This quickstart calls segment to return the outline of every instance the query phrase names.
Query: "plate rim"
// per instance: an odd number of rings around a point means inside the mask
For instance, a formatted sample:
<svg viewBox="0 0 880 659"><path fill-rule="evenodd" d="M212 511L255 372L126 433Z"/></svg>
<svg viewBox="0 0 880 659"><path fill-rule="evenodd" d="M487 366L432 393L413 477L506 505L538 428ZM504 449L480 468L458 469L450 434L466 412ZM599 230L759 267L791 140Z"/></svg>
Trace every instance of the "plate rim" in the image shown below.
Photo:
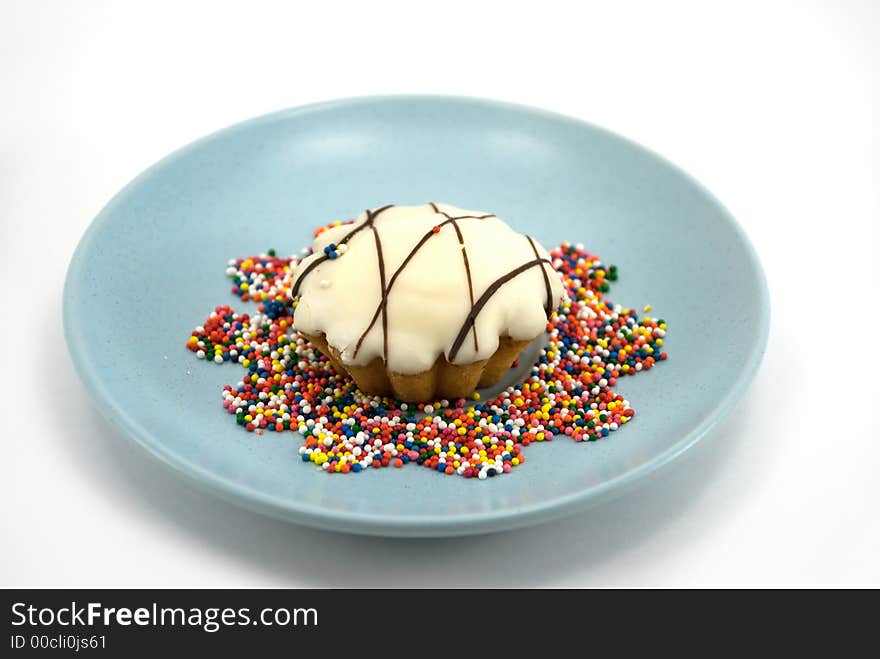
<svg viewBox="0 0 880 659"><path fill-rule="evenodd" d="M627 491L679 457L704 437L731 412L756 375L767 347L771 313L769 288L759 256L747 234L733 215L708 188L678 165L644 145L588 121L529 105L469 96L425 94L392 94L341 98L288 108L240 121L205 135L171 152L141 172L113 195L92 220L74 250L66 274L62 297L63 334L74 368L98 411L130 441L204 490L248 509L280 519L322 529L381 536L432 537L480 534L548 522L584 509ZM262 124L344 107L378 103L424 102L431 100L468 104L492 110L511 110L589 129L645 153L689 182L721 211L721 218L729 224L745 247L749 267L758 278L760 326L758 338L752 345L735 382L698 425L665 450L644 463L591 487L523 507L447 516L433 514L409 518L394 515L332 510L265 493L212 472L170 450L150 431L142 426L117 404L76 338L77 310L74 303L77 284L86 265L86 254L103 226L109 222L114 210L147 176L180 158L184 158L208 141Z"/></svg>

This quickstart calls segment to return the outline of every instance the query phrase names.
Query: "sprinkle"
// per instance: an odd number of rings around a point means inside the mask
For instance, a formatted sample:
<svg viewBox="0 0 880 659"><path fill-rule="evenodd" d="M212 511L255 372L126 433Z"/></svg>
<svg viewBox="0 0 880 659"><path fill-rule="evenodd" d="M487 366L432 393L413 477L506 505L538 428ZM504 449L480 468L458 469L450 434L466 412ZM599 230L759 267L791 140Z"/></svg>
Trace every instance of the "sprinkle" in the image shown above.
<svg viewBox="0 0 880 659"><path fill-rule="evenodd" d="M237 384L223 386L222 407L247 431L256 433L294 431L303 439L298 455L319 470L331 474L359 473L367 469L419 465L443 474L483 480L507 474L526 463L525 448L533 443L546 443L563 434L576 442L597 441L631 422L635 414L628 400L613 390L621 378L649 370L668 358L662 344L668 328L665 319L639 318L634 310L613 304L605 295L618 274L616 266L607 266L581 246L565 243L551 252L552 263L563 277L566 295L548 322L549 340L523 381L484 402L476 391L471 403L463 399L412 404L362 394L350 379L336 374L327 358L291 329L296 305L289 297L292 275L301 258L278 258L271 249L264 255L231 260L224 268L233 283L232 293L243 301L257 303L252 313L239 313L226 305L218 306L186 340L185 347L207 362L236 363L244 372ZM345 245L334 246L337 256Z"/></svg>
<svg viewBox="0 0 880 659"><path fill-rule="evenodd" d="M651 311L652 309L652 305L648 304L644 306L643 311L646 313Z"/></svg>
<svg viewBox="0 0 880 659"><path fill-rule="evenodd" d="M319 284L320 288L325 289L330 287L331 286L331 282L329 280L323 279L319 281Z"/></svg>
<svg viewBox="0 0 880 659"><path fill-rule="evenodd" d="M335 259L346 251L345 245L338 246L333 243L331 243L323 249L324 254L331 260Z"/></svg>

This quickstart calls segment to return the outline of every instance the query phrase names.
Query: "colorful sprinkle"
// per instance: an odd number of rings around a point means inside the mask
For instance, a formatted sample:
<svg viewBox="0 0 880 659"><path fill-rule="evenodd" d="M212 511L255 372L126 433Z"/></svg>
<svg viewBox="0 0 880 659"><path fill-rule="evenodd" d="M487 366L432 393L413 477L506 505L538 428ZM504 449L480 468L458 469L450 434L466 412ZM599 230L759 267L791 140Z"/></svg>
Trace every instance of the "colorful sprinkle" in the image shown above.
<svg viewBox="0 0 880 659"><path fill-rule="evenodd" d="M367 468L402 467L412 462L443 474L482 480L508 473L525 462L524 447L565 434L577 442L599 440L631 421L635 413L627 400L612 390L619 378L647 370L668 357L662 349L666 330L666 321L643 317L609 301L604 295L618 276L616 265L607 266L580 245L564 244L550 253L555 267L563 276L567 295L547 323L548 342L524 382L483 403L475 392L471 406L464 400L411 404L362 394L348 378L337 375L325 357L291 329L295 307L289 298L291 273L300 258L277 258L273 252L228 262L227 274L239 299L259 302L255 314L237 313L228 306L218 306L185 343L198 358L217 363L236 362L246 371L241 381L223 388L223 407L247 430L259 434L292 430L302 435L301 460L329 473L357 473ZM329 245L325 253L339 255L341 246Z"/></svg>

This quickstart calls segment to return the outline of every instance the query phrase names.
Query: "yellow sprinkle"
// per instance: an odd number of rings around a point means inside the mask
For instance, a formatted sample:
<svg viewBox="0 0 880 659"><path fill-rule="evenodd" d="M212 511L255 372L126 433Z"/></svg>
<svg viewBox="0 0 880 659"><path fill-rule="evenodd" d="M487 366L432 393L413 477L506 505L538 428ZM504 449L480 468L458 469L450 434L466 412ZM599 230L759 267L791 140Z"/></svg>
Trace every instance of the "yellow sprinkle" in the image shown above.
<svg viewBox="0 0 880 659"><path fill-rule="evenodd" d="M644 306L643 311L646 313L651 311L652 309L652 305L648 304Z"/></svg>

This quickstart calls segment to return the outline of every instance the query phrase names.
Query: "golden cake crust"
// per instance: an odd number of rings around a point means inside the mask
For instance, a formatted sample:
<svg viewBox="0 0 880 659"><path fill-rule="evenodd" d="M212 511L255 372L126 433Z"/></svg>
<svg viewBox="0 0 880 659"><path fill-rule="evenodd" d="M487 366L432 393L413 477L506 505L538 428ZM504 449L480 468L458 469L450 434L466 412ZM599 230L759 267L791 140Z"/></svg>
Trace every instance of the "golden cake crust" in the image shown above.
<svg viewBox="0 0 880 659"><path fill-rule="evenodd" d="M386 368L385 362L377 357L364 366L345 365L338 350L328 345L324 335L301 333L312 345L326 355L338 373L350 376L363 392L373 395L383 395L410 402L465 398L471 396L478 387L488 387L497 384L508 370L515 359L532 342L528 340L515 340L509 337L500 337L498 348L490 358L465 365L451 364L443 354L435 362L432 368L421 373L409 374L396 373Z"/></svg>

